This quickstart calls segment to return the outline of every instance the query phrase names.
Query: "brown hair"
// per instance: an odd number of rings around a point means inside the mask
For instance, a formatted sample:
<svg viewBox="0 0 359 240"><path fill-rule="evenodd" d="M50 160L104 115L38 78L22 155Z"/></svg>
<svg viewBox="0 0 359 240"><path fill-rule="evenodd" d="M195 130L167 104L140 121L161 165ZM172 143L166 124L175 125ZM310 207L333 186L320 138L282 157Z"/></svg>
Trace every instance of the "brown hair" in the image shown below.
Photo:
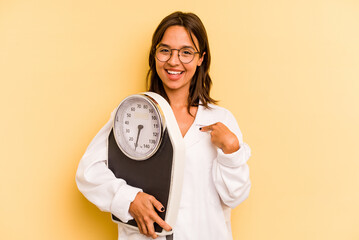
<svg viewBox="0 0 359 240"><path fill-rule="evenodd" d="M156 71L156 65L155 54L157 46L161 41L166 30L172 26L183 26L188 32L195 47L197 48L192 37L192 33L196 37L198 41L200 56L204 56L201 66L198 66L194 75L191 81L188 100L188 113L191 106L198 106L200 101L204 107L209 108L208 104L218 102L210 97L210 90L212 83L212 81L209 75L209 71L211 58L207 34L204 26L198 16L192 13L185 13L177 11L164 18L158 26L153 35L152 39L152 43L149 55L149 66L150 68L147 75L147 86L149 87L149 91L155 92L161 95L169 102L169 100L165 91L161 80Z"/></svg>

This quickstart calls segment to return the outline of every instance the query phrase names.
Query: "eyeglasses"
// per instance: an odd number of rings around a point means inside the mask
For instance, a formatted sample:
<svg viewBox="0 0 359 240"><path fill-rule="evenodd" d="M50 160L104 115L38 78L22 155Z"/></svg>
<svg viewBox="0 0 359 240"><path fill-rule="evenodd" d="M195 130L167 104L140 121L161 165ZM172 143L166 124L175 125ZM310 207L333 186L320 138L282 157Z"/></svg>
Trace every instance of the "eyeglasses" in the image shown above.
<svg viewBox="0 0 359 240"><path fill-rule="evenodd" d="M185 64L190 63L194 58L196 53L197 54L201 52L195 52L194 49L193 49L189 47L184 47L180 49L170 49L169 47L165 46L159 46L156 50L156 58L160 61L162 62L166 62L171 58L173 50L177 50L178 52L178 56L180 61Z"/></svg>

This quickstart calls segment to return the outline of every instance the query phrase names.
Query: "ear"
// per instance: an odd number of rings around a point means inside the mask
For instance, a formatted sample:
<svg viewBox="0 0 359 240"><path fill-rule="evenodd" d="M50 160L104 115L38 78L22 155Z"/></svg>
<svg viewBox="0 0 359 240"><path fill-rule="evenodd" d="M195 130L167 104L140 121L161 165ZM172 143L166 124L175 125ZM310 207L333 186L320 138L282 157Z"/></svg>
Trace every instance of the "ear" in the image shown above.
<svg viewBox="0 0 359 240"><path fill-rule="evenodd" d="M201 66L202 63L204 59L204 54L205 56L206 52L204 52L199 60L198 59L197 65L198 67Z"/></svg>

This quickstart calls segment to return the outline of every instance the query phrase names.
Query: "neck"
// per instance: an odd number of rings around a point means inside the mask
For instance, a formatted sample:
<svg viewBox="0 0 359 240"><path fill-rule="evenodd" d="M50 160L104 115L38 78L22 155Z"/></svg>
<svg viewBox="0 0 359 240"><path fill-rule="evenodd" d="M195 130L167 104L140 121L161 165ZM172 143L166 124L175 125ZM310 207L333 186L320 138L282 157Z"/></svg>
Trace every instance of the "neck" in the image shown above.
<svg viewBox="0 0 359 240"><path fill-rule="evenodd" d="M174 90L176 91L166 89L166 93L170 101L170 104L172 108L187 108L188 104L188 99L189 91L185 89L181 90Z"/></svg>

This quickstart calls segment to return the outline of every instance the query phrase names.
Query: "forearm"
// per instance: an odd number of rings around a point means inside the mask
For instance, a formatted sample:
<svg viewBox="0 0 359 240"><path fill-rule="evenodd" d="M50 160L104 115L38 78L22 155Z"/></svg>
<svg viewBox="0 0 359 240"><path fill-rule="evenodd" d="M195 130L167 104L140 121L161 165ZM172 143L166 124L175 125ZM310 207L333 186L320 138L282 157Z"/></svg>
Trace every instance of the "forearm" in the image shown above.
<svg viewBox="0 0 359 240"><path fill-rule="evenodd" d="M239 204L248 198L251 185L251 182L249 176L249 168L246 162L250 156L250 149L248 145L242 142L240 150L232 154L225 154L219 150L218 156L214 163L212 172L215 185L218 193L221 198L223 203L232 208L236 207Z"/></svg>

